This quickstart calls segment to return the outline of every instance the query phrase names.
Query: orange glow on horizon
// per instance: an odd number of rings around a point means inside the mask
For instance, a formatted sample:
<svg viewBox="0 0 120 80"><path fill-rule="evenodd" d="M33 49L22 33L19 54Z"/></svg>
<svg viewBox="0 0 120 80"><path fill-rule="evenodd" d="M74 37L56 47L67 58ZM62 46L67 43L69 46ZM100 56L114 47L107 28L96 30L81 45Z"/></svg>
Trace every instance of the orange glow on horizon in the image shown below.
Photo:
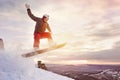
<svg viewBox="0 0 120 80"><path fill-rule="evenodd" d="M67 61L63 60L61 60L57 61L59 60L54 61L46 60L42 60L44 63L51 64L58 64L71 65L75 65L84 64L88 64L88 61L86 60L65 60ZM40 59L36 58L35 57L34 62L37 63L37 61L41 60Z"/></svg>
<svg viewBox="0 0 120 80"><path fill-rule="evenodd" d="M67 61L63 60L59 60L53 61L47 60L43 60L36 58L34 58L34 61L37 65L37 61L41 60L42 61L47 64L55 64L68 65L82 65L87 64L100 65L120 65L120 62L109 62L101 61L87 60L65 60Z"/></svg>

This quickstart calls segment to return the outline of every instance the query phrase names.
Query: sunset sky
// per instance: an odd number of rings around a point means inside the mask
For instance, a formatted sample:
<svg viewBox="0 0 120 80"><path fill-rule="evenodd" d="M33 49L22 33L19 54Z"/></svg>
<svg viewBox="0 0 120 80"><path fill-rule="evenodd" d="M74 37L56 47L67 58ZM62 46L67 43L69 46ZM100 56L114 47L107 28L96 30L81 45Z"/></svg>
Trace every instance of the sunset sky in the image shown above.
<svg viewBox="0 0 120 80"><path fill-rule="evenodd" d="M50 18L48 22L51 27L53 35L53 37L56 42L56 43L67 42L67 45L63 48L53 51L45 53L47 54L42 54L35 58L34 60L38 60L39 58L47 63L52 63L71 64L120 64L120 0L16 0L18 1L10 0L0 0L0 37L4 39L5 45L6 50L13 49L27 49L32 48L33 40L33 34L35 23L35 22L30 19L27 14L26 9L24 5L26 3L30 4L30 7L32 11L35 16L42 17L43 14L49 14ZM42 46L47 45L47 41L46 40L42 40Z"/></svg>

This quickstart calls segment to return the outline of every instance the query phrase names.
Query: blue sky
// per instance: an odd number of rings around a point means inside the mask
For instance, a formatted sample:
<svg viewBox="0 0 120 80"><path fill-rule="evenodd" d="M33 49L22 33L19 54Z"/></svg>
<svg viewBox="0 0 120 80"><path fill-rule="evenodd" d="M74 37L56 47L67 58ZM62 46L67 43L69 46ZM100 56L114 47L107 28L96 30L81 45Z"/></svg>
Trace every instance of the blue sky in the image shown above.
<svg viewBox="0 0 120 80"><path fill-rule="evenodd" d="M44 55L44 53L41 57L43 60L52 62L56 60L57 61L62 63L65 59L67 64L71 61L73 61L79 64L83 62L88 63L94 63L98 64L105 63L112 63L112 64L120 62L120 49L119 51L120 45L120 1L118 0L78 0L74 1L70 0L21 0L17 1L7 0L0 0L0 11L1 9L0 16L0 37L4 39L6 48L11 48L11 43L13 48L15 48L24 46L28 48L32 48L33 38L33 34L35 23L35 22L31 20L28 16L26 12L25 3L31 4L30 5L31 9L34 15L39 16L37 17L42 17L42 15L46 13L50 15L50 18L49 23L52 29L54 38L57 43L62 42L67 42L67 44L65 48L61 49L61 51L57 50L57 51L50 52ZM42 42L46 44L46 40ZM61 54L55 54L57 53L55 52L59 53Z"/></svg>

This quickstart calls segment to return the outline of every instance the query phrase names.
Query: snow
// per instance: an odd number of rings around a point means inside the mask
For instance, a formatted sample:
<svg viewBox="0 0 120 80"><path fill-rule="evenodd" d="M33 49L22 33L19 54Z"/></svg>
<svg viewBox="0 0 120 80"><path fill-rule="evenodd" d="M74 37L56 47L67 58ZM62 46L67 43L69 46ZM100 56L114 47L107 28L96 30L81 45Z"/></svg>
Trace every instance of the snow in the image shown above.
<svg viewBox="0 0 120 80"><path fill-rule="evenodd" d="M0 80L74 80L72 79L61 75L55 74L55 73L43 70L36 67L35 68L35 63L33 59L31 58L24 58L19 55L17 51L15 52L10 51L12 52L10 52L0 51Z"/></svg>

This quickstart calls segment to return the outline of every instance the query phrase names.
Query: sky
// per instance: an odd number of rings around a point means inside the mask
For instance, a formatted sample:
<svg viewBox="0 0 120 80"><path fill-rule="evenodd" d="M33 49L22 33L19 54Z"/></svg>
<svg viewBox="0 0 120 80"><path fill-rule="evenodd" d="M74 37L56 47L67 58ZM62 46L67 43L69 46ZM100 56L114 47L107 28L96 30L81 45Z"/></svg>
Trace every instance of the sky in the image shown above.
<svg viewBox="0 0 120 80"><path fill-rule="evenodd" d="M21 0L17 1L9 0L0 0L0 37L4 39L6 50L10 50L14 48L21 49L27 49L32 48L33 40L33 34L35 23L35 22L30 19L27 14L26 9L24 5L27 3L29 4L33 14L38 17L42 17L43 14L49 14L50 18L48 22L51 27L53 35L54 40L58 43L65 42L67 42L67 44L64 48L43 54L39 56L39 58L43 60L47 63L52 63L71 64L120 64L120 21L120 1L118 0L74 0L76 1L70 0ZM46 47L47 40L41 40L41 45L45 47ZM37 58L33 60L38 60L38 56Z"/></svg>

